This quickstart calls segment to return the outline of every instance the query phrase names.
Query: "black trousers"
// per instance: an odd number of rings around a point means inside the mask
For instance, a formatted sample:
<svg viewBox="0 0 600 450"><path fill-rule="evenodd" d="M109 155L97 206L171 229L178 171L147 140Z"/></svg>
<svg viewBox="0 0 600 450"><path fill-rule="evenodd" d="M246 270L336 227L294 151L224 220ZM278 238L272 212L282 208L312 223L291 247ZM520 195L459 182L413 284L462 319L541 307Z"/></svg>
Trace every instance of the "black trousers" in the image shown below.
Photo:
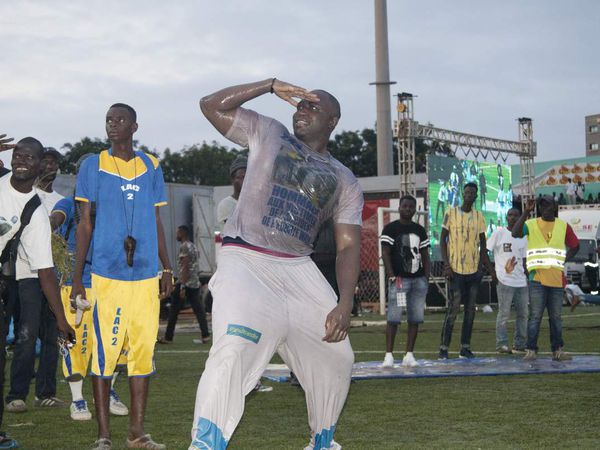
<svg viewBox="0 0 600 450"><path fill-rule="evenodd" d="M31 381L35 372L35 396L42 399L56 396L56 375L59 354L57 340L58 335L56 320L42 292L38 278L30 278L17 281L19 294L20 312L18 329L11 368L11 387L6 399L7 402L18 399L25 400L28 394ZM34 370L36 357L35 350L38 336L42 344L37 373Z"/></svg>
<svg viewBox="0 0 600 450"><path fill-rule="evenodd" d="M205 309L200 294L200 288L193 288L185 287L185 295L186 299L191 305L196 317L201 330L201 334L203 338L207 337L210 335L206 318ZM164 338L169 341L173 339L175 328L180 310L183 305L183 301L180 297L181 284L177 283L171 297L171 304L169 314L168 322Z"/></svg>
<svg viewBox="0 0 600 450"><path fill-rule="evenodd" d="M13 285L7 280L7 287L0 300L0 397L0 427L1 427L3 418L4 404L3 397L4 399L4 388L6 356L6 339L8 331L10 319L10 315L6 314L5 301L8 297L9 293L9 289L16 289L16 281Z"/></svg>

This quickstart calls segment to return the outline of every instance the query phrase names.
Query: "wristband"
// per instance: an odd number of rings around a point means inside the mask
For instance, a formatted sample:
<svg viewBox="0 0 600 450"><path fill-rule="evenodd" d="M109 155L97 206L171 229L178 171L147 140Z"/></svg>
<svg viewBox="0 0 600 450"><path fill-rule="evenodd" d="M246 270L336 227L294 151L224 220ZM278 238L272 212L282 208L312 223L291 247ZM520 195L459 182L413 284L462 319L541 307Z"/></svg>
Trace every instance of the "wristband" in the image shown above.
<svg viewBox="0 0 600 450"><path fill-rule="evenodd" d="M273 94L274 92L274 83L276 80L276 78L274 77L271 82L270 89L270 93Z"/></svg>

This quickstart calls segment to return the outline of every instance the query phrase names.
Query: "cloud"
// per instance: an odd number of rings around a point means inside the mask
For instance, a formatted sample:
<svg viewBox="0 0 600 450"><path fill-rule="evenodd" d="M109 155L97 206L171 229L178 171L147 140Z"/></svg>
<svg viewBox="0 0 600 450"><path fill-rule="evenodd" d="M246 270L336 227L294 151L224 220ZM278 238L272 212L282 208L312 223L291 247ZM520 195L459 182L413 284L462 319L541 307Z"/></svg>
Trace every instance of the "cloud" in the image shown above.
<svg viewBox="0 0 600 450"><path fill-rule="evenodd" d="M361 129L375 124L375 88L367 84L375 79L374 58L373 3L359 0L220 2L185 0L171 3L154 0L72 2L64 0L49 2L8 0L0 3L0 39L3 43L3 67L0 73L0 131L16 136L34 135L53 147L88 136L103 136L105 109L116 100L133 104L140 114L139 140L150 147L178 149L203 140L226 142L198 112L198 98L224 86L275 76L311 88L322 87L336 94L342 105L343 115L338 129ZM559 158L566 149L578 156L583 155L583 116L599 112L600 92L596 79L600 69L600 61L596 57L597 25L600 21L600 3L590 0L570 4L543 0L486 2L428 0L421 2L388 1L388 19L391 79L397 81L391 92L409 91L415 94L415 119L442 127L510 139L516 138L516 118L526 114L534 119L534 132L544 159ZM291 108L269 95L251 102L250 106L290 124Z"/></svg>

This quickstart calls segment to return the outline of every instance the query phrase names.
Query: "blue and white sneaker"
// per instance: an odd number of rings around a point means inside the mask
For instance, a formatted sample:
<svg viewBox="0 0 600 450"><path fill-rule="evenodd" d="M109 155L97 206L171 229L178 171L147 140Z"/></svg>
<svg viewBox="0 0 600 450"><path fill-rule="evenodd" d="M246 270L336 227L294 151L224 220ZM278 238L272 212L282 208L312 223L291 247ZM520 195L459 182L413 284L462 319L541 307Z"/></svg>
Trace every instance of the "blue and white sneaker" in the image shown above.
<svg viewBox="0 0 600 450"><path fill-rule="evenodd" d="M110 414L117 416L124 416L128 415L129 411L127 406L123 403L118 395L114 389L110 389L110 403L109 408Z"/></svg>
<svg viewBox="0 0 600 450"><path fill-rule="evenodd" d="M332 439L330 447L326 450L342 450L342 446L338 443ZM314 438L311 438L311 441L308 446L303 449L305 450L314 450Z"/></svg>
<svg viewBox="0 0 600 450"><path fill-rule="evenodd" d="M70 416L72 420L80 421L84 421L91 420L92 415L88 408L87 403L84 399L80 399L82 400L77 400L72 402L70 406Z"/></svg>

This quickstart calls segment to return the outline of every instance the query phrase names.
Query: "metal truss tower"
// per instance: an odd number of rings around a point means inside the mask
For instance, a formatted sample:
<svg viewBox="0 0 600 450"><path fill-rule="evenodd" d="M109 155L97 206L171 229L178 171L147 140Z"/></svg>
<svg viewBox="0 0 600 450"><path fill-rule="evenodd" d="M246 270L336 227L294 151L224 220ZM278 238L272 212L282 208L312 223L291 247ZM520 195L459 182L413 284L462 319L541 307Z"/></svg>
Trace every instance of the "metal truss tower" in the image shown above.
<svg viewBox="0 0 600 450"><path fill-rule="evenodd" d="M400 179L400 196L407 194L411 195L416 198L416 174L415 151L415 141L414 136L416 131L414 127L418 127L418 122L414 121L413 110L413 94L403 92L397 95L397 107L398 119L395 125L396 136L398 139L398 159Z"/></svg>
<svg viewBox="0 0 600 450"><path fill-rule="evenodd" d="M510 154L516 155L520 158L521 174L521 196L524 201L534 197L534 172L533 161L537 151L533 136L532 120L528 118L519 118L519 141L512 141L470 134L439 128L429 125L422 125L414 120L413 103L413 94L403 92L397 95L397 105L398 119L395 124L395 134L398 140L399 171L400 177L400 195L407 193L416 196L416 190L415 139L421 139L430 143L438 143L447 145L455 155L460 152L466 157L471 155L475 158L483 157L485 159L491 156L495 161L499 159L506 160Z"/></svg>
<svg viewBox="0 0 600 450"><path fill-rule="evenodd" d="M537 156L537 144L533 140L533 135L532 120L529 118L523 117L518 119L519 125L519 142L521 143L523 152L520 155L520 165L522 185L521 194L521 198L524 205L527 200L535 198L535 185L534 181L535 177L534 168L534 157Z"/></svg>

